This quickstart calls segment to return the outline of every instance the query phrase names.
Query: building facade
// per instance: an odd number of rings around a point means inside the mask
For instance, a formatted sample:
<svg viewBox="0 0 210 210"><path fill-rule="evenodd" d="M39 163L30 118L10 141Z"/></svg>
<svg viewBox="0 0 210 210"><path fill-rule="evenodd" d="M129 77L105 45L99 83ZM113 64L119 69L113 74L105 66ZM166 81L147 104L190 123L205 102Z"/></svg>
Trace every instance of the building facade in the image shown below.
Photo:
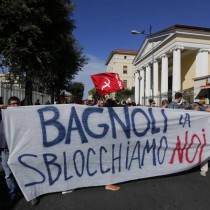
<svg viewBox="0 0 210 210"><path fill-rule="evenodd" d="M167 99L171 100L175 92L179 91L182 92L186 101L191 102L195 101L202 97L206 99L206 103L209 103L209 99L210 95L209 91L210 85L207 84L210 83L210 28L206 28L181 25L175 25L148 36L143 43L136 56L133 62L135 74L135 102L143 105L147 105L148 99L153 98L159 106L163 99Z"/></svg>
<svg viewBox="0 0 210 210"><path fill-rule="evenodd" d="M132 89L132 86L133 88L135 84L134 81L134 70L133 61L136 55L137 55L137 51L135 50L113 50L110 54L107 60L105 65L106 65L107 72L120 74L119 75L120 79L122 80L125 86L125 88Z"/></svg>

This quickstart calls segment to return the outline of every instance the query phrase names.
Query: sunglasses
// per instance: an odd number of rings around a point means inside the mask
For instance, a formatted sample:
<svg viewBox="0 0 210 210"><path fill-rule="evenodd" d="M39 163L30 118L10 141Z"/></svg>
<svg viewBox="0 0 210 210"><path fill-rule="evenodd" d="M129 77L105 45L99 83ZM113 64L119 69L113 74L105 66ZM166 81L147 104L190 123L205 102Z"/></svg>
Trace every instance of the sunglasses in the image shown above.
<svg viewBox="0 0 210 210"><path fill-rule="evenodd" d="M14 103L10 103L10 105L19 105L19 103L17 102L12 102Z"/></svg>

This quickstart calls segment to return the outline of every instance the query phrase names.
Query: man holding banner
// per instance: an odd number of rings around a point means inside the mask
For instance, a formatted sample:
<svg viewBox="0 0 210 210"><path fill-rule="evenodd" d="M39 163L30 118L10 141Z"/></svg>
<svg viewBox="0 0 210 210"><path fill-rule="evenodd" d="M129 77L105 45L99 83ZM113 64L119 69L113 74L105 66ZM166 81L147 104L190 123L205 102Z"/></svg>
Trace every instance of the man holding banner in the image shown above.
<svg viewBox="0 0 210 210"><path fill-rule="evenodd" d="M9 158L9 152L5 136L3 128L3 123L1 117L1 112L0 114L0 148L2 161L2 165L5 175L5 179L8 189L9 199L10 197L11 202L15 202L17 200L21 197L21 193L19 189L15 179L7 163ZM19 99L15 97L11 97L8 101L9 102L9 106L17 106L20 104L20 100ZM8 107L2 104L0 107L2 110L2 108L4 109Z"/></svg>
<svg viewBox="0 0 210 210"><path fill-rule="evenodd" d="M5 180L8 188L8 192L10 199L12 203L16 201L22 197L22 194L13 175L11 170L8 164L9 156L9 151L6 140L3 128L2 118L0 112L0 148L2 161L2 165L5 175ZM8 106L10 107L16 107L20 105L20 101L18 97L14 96L13 96L8 99ZM31 200L31 205L33 205L33 206L38 204L38 200L39 199L35 198ZM5 109L8 107L4 105L0 105L0 109Z"/></svg>

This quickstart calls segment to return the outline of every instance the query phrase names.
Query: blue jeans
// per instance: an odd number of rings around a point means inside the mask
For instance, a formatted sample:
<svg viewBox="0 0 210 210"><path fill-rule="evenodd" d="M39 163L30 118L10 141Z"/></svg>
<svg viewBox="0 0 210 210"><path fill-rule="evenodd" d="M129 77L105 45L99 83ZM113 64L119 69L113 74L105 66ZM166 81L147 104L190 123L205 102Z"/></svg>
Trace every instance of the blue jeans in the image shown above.
<svg viewBox="0 0 210 210"><path fill-rule="evenodd" d="M7 163L8 161L9 155L9 151L8 149L4 149L2 152L1 150L2 165L5 175L5 178L8 189L8 193L10 197L11 200L13 201L17 199L19 197L20 193L19 188L13 175Z"/></svg>

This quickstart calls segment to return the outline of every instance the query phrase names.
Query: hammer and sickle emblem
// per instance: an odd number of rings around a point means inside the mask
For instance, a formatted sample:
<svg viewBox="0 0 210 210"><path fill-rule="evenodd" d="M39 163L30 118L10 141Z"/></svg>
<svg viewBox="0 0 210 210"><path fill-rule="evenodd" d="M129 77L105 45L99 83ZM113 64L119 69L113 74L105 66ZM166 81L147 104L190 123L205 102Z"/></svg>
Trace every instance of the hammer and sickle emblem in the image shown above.
<svg viewBox="0 0 210 210"><path fill-rule="evenodd" d="M108 80L103 82L104 84L101 89L103 90L104 88L109 87L110 89L110 80L107 78L104 79Z"/></svg>

